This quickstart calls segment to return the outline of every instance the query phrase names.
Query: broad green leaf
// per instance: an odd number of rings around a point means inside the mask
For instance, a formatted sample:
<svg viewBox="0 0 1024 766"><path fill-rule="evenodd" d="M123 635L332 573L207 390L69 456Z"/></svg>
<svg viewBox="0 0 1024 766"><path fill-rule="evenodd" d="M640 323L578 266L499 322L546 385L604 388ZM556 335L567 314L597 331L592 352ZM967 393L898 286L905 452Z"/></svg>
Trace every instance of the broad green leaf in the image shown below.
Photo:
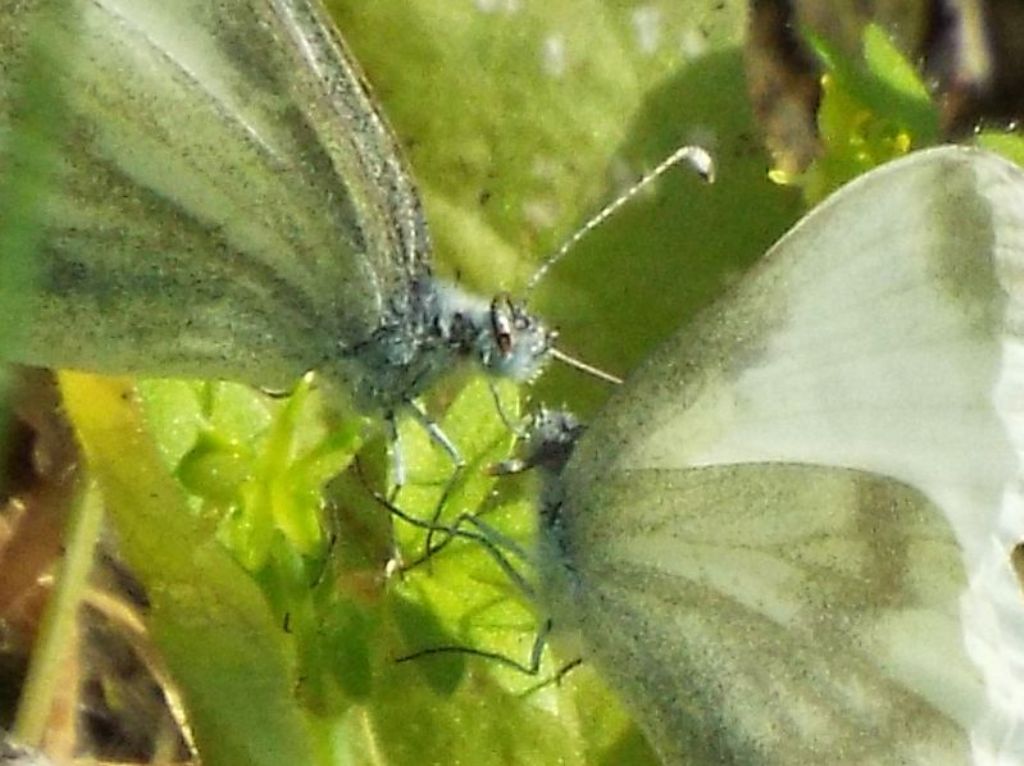
<svg viewBox="0 0 1024 766"><path fill-rule="evenodd" d="M190 723L206 764L314 764L311 732L294 697L295 669L290 642L253 579L210 534L210 530L190 512L180 486L172 480L147 432L134 392L125 381L68 373L61 378L65 401L92 472L97 479L120 536L122 555L146 588L151 607L148 617L150 630L184 696Z"/></svg>
<svg viewBox="0 0 1024 766"><path fill-rule="evenodd" d="M822 102L817 115L823 154L803 175L799 182L808 201L813 204L846 182L877 165L905 154L912 149L930 145L938 140L939 113L916 69L900 52L881 27L868 23L862 32L863 48L860 59L845 55L824 38L808 32L809 39L825 70L822 80Z"/></svg>

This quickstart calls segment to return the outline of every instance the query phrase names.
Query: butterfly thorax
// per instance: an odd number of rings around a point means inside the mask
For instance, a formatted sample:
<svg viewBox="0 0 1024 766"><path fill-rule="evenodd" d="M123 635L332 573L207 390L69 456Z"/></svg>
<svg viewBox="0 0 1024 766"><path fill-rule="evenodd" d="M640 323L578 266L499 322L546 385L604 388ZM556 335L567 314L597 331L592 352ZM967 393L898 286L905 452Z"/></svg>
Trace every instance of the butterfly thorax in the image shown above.
<svg viewBox="0 0 1024 766"><path fill-rule="evenodd" d="M487 373L520 381L530 380L538 374L547 360L554 334L520 306L500 296L491 302L469 294L455 286L428 276L411 282L408 289L390 299L379 326L368 340L345 351L342 358L355 362L358 372L354 381L355 404L363 410L394 410L418 396L456 365L466 360L476 361Z"/></svg>

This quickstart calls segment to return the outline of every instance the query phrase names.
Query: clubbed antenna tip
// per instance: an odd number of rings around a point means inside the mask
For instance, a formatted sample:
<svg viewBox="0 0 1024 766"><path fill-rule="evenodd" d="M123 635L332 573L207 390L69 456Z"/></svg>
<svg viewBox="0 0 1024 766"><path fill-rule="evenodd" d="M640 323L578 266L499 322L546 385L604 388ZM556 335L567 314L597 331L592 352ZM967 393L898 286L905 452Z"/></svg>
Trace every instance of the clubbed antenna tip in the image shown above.
<svg viewBox="0 0 1024 766"><path fill-rule="evenodd" d="M699 146L687 145L678 149L616 198L580 227L556 252L543 262L527 283L525 292L528 294L551 268L559 261L582 239L610 217L648 185L677 164L684 161L692 167L705 182L713 183L715 179L715 170L713 158L706 150Z"/></svg>
<svg viewBox="0 0 1024 766"><path fill-rule="evenodd" d="M713 159L709 153L701 147L693 146L686 146L679 150L666 160L669 167L674 163L685 159L706 182L711 183L715 182L715 168Z"/></svg>

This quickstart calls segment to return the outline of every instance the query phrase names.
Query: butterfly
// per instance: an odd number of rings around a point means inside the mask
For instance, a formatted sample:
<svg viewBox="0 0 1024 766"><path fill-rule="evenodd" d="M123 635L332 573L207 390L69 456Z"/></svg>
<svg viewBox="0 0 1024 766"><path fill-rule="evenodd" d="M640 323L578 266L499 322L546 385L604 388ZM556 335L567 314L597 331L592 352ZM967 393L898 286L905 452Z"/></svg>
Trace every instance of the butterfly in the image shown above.
<svg viewBox="0 0 1024 766"><path fill-rule="evenodd" d="M730 294L653 354L605 406L583 436L569 415L546 413L532 438L533 463L546 466L538 546L541 601L562 641L577 645L624 699L665 764L903 764L1024 763L1024 606L1009 559L1024 527L1019 458L1024 392L1021 273L1024 266L1024 171L994 155L970 148L944 147L916 153L875 170L839 190L796 224Z"/></svg>
<svg viewBox="0 0 1024 766"><path fill-rule="evenodd" d="M239 381L274 390L287 389L308 370L316 370L327 387L365 412L390 418L410 408L455 458L459 454L413 400L461 359L472 358L490 372L524 381L536 375L552 351L553 334L519 304L503 296L483 300L432 276L430 240L421 203L398 144L356 63L318 0L202 2L72 2L57 18L73 47L61 82L68 114L56 184L44 204L47 231L36 257L39 281L23 308L30 318L8 358L21 363L150 377L197 377ZM47 3L6 3L0 11L0 63L15 76L0 92L0 127L15 119L20 72L35 24Z"/></svg>

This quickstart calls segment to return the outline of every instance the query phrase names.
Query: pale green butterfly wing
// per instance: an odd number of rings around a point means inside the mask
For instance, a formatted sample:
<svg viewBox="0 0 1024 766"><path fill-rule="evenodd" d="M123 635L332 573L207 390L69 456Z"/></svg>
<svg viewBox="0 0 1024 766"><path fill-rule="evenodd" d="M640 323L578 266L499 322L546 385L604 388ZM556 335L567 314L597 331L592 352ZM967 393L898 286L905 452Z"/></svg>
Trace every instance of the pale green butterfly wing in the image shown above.
<svg viewBox="0 0 1024 766"><path fill-rule="evenodd" d="M580 631L581 656L594 663L631 707L665 763L794 764L965 764L970 751L965 732L981 709L981 683L963 648L957 601L966 584L956 542L921 498L855 472L781 464L711 467L688 471L644 470L612 473L600 486L577 495L570 481L562 531L572 569L547 582L556 629L568 621ZM607 509L629 507L613 519ZM606 527L599 530L590 523L603 518Z"/></svg>
<svg viewBox="0 0 1024 766"><path fill-rule="evenodd" d="M19 362L156 375L225 377L277 388L368 339L392 299L403 300L412 279L426 276L427 238L415 191L401 164L395 142L319 3L302 0L234 0L212 3L195 0L78 0L66 22L78 31L66 92L71 112L61 194L51 201L43 280ZM14 73L34 11L49 5L45 0L0 2L0 61ZM0 81L0 125L7 123L12 82ZM335 372L343 379L355 374L341 363Z"/></svg>
<svg viewBox="0 0 1024 766"><path fill-rule="evenodd" d="M1020 400L1017 282L1024 259L1024 174L994 155L963 148L943 148L916 154L875 171L842 189L799 223L729 297L658 352L610 404L579 445L563 476L564 503L545 528L544 575L555 621L579 631L584 650L620 689L668 762L779 763L963 763L971 751L981 763L999 751L1020 762L1024 625L1009 566L1009 534L1019 519L1018 459L1009 421ZM891 479L922 494L909 497Z"/></svg>

